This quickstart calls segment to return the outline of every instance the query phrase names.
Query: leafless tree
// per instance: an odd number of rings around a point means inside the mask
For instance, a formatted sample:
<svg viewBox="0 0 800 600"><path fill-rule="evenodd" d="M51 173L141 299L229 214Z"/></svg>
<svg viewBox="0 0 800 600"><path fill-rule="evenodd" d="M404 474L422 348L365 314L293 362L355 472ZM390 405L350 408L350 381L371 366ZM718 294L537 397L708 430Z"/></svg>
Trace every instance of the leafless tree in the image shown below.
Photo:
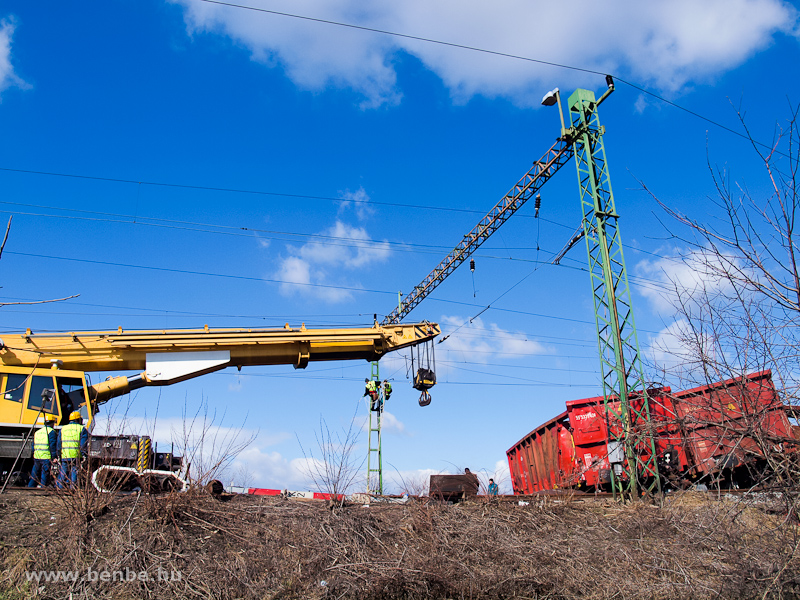
<svg viewBox="0 0 800 600"><path fill-rule="evenodd" d="M731 174L709 162L709 170L717 192L714 204L717 209L710 222L676 211L657 198L664 209L681 227L667 226L675 242L686 250L677 257L699 276L690 288L682 281L672 281L676 307L686 324L677 331L688 353L684 358L701 367L701 372L712 380L766 366L772 367L780 378L784 393L796 396L797 376L798 326L800 322L800 271L796 222L800 198L798 188L800 129L798 121L800 106L792 110L786 125L777 128L774 142L766 152L751 136L752 147L763 168L769 194L752 194L746 183L731 181ZM750 136L744 117L739 112L740 122Z"/></svg>
<svg viewBox="0 0 800 600"><path fill-rule="evenodd" d="M224 426L225 414L217 415L216 411L209 412L208 402L204 398L197 406L193 416L189 414L188 405L185 401L181 430L172 432L177 451L183 453L184 466L188 480L192 483L203 485L215 479L219 479L240 453L252 443L257 436L257 432L247 432L243 424L238 427Z"/></svg>
<svg viewBox="0 0 800 600"><path fill-rule="evenodd" d="M748 184L735 180L725 168L715 167L709 158L708 167L717 193L713 201L716 211L709 216L699 217L681 213L656 198L673 221L666 226L681 253L676 257L693 273L691 283L678 277L670 278L671 295L678 318L671 331L679 343L669 348L679 354L669 375L683 386L706 385L770 368L781 400L788 405L796 404L800 382L798 365L800 313L800 274L798 238L795 228L800 199L798 195L798 172L800 165L800 106L793 108L785 124L777 126L773 143L766 149L751 136L743 114L737 113L765 176L755 189L766 186L766 192L752 192ZM793 487L800 482L794 454L785 452L791 434L779 435L767 422L769 409L755 405L732 416L722 409L712 418L692 409L693 421L677 420L679 427L700 426L713 429L717 441L722 431L731 442L731 453L760 455L774 480ZM721 408L727 400L723 397L714 400ZM728 390L732 398L744 391Z"/></svg>
<svg viewBox="0 0 800 600"><path fill-rule="evenodd" d="M355 453L361 429L357 421L358 405L347 427L342 427L340 431L332 432L324 418L320 417L319 430L315 432L315 446L307 452L298 438L305 461L303 474L322 492L330 494L339 499L340 505L344 500L343 495L351 491L358 480L367 457L357 457Z"/></svg>

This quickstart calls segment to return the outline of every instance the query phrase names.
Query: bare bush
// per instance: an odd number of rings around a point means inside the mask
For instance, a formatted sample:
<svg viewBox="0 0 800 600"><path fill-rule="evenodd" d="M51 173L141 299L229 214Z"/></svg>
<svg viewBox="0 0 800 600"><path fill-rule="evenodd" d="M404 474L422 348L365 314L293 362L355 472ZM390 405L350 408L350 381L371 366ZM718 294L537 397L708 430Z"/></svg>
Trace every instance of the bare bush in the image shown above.
<svg viewBox="0 0 800 600"><path fill-rule="evenodd" d="M74 535L57 501L47 497L6 496L2 502L4 518L0 530L6 542L0 548L0 593L9 598L199 598L374 599L531 598L652 600L714 598L774 599L796 597L800 592L800 562L797 557L797 524L774 512L766 498L716 500L693 492L673 498L663 510L639 503L624 506L608 501L555 503L545 498L524 507L509 503L411 504L364 508L355 506L332 512L323 505L275 498L238 497L223 504L207 496L182 496L180 503L162 503L155 514L134 497L121 497L81 535ZM150 581L64 581L33 585L25 574L50 569L74 569L82 576L91 571L146 573Z"/></svg>
<svg viewBox="0 0 800 600"><path fill-rule="evenodd" d="M423 471L403 474L396 470L392 475L393 487L401 494L407 494L410 496L422 497L428 495L429 489L430 475L438 473Z"/></svg>
<svg viewBox="0 0 800 600"><path fill-rule="evenodd" d="M303 475L307 477L319 491L332 495L336 498L350 492L358 480L367 456L357 457L355 453L361 429L357 422L358 405L347 427L342 427L341 430L332 432L324 418L320 417L319 429L315 433L315 447L309 447L308 453L298 438L304 460Z"/></svg>
<svg viewBox="0 0 800 600"><path fill-rule="evenodd" d="M244 427L246 420L238 427L225 427L225 412L218 416L216 410L209 412L208 402L204 399L197 407L193 416L189 417L187 403L184 404L184 412L180 430L172 432L174 442L179 452L183 454L183 462L187 480L194 484L203 485L222 476L239 454L253 442L257 436L257 432L247 432Z"/></svg>

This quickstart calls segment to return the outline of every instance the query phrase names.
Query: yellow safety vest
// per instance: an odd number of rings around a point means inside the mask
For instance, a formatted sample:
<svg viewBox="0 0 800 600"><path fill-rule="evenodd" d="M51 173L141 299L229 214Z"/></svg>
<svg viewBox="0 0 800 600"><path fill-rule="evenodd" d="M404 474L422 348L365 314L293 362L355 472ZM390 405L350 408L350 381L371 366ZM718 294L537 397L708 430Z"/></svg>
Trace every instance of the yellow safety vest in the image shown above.
<svg viewBox="0 0 800 600"><path fill-rule="evenodd" d="M80 457L80 442L81 434L84 428L83 425L76 423L71 423L61 428L61 458L72 459Z"/></svg>
<svg viewBox="0 0 800 600"><path fill-rule="evenodd" d="M49 437L50 433L54 431L51 427L45 426L36 431L34 435L33 448L33 458L41 460L53 458L50 451Z"/></svg>
<svg viewBox="0 0 800 600"><path fill-rule="evenodd" d="M372 392L373 392L377 391L376 386L376 382L373 380L371 380L366 383L366 387L367 391Z"/></svg>

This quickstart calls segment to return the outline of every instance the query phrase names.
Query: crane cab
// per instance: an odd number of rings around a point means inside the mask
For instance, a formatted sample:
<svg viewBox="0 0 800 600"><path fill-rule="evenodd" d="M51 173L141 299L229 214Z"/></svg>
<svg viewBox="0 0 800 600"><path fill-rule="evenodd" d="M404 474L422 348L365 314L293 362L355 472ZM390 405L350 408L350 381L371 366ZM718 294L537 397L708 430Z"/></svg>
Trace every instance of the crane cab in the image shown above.
<svg viewBox="0 0 800 600"><path fill-rule="evenodd" d="M33 368L1 366L0 371L0 435L14 435L29 431L32 425L43 423L45 415L55 417L57 427L66 424L72 411L81 411L85 425L90 428L93 417L93 412L88 397L85 372L50 368ZM43 396L43 390L54 390L53 394Z"/></svg>

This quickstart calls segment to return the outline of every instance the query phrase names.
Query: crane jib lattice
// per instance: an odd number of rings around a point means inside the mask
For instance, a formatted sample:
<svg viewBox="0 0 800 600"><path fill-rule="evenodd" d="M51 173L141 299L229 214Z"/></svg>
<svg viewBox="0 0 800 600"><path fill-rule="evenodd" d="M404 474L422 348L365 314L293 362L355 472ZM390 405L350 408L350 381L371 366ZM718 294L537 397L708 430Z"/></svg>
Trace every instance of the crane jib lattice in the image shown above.
<svg viewBox="0 0 800 600"><path fill-rule="evenodd" d="M476 250L504 223L536 193L573 155L573 145L565 140L559 139L533 166L518 182L460 242L430 273L410 294L403 298L399 306L383 320L382 325L399 323L443 281Z"/></svg>

